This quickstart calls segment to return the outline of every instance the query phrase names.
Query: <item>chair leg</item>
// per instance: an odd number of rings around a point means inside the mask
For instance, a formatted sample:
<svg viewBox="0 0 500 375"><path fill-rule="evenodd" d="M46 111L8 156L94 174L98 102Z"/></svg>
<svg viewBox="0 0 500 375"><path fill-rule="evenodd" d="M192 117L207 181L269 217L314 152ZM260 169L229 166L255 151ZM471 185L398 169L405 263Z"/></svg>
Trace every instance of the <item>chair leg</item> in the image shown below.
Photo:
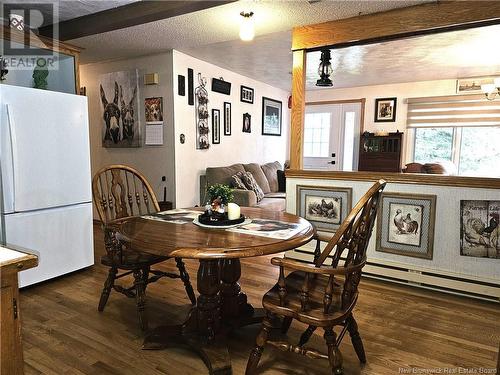
<svg viewBox="0 0 500 375"><path fill-rule="evenodd" d="M332 327L323 329L325 330L324 337L326 341L328 348L328 356L331 369L333 375L343 375L342 360L343 362L341 353L338 348L336 341L337 341L337 337Z"/></svg>
<svg viewBox="0 0 500 375"><path fill-rule="evenodd" d="M148 324L145 309L145 284L143 274L140 269L136 269L133 271L134 279L134 284L136 295L136 302L139 321L140 326L142 330L147 330Z"/></svg>
<svg viewBox="0 0 500 375"><path fill-rule="evenodd" d="M107 278L104 284L104 286L101 295L98 307L98 311L102 312L104 309L107 302L116 277L118 271L116 267L111 267L109 270Z"/></svg>
<svg viewBox="0 0 500 375"><path fill-rule="evenodd" d="M261 329L256 339L256 344L254 348L253 348L251 352L248 360L246 369L245 374L248 375L254 374L256 370L264 349L264 345L265 345L268 339L269 333L272 328L271 316L267 314L263 321Z"/></svg>
<svg viewBox="0 0 500 375"><path fill-rule="evenodd" d="M358 357L360 362L365 365L366 361L366 357L364 347L358 329L357 323L352 315L346 319L347 328L349 332L353 346Z"/></svg>
<svg viewBox="0 0 500 375"><path fill-rule="evenodd" d="M183 281L185 288L187 294L193 306L196 304L196 297L192 286L190 281L188 272L186 271L184 263L181 258L175 258L177 267L179 271L181 280Z"/></svg>
<svg viewBox="0 0 500 375"><path fill-rule="evenodd" d="M293 319L292 317L284 317L283 322L282 320L281 331L284 335L285 334L287 333L289 329Z"/></svg>
<svg viewBox="0 0 500 375"><path fill-rule="evenodd" d="M308 327L301 336L299 342L299 346L302 346L306 344L309 340L316 329L318 327L310 325Z"/></svg>

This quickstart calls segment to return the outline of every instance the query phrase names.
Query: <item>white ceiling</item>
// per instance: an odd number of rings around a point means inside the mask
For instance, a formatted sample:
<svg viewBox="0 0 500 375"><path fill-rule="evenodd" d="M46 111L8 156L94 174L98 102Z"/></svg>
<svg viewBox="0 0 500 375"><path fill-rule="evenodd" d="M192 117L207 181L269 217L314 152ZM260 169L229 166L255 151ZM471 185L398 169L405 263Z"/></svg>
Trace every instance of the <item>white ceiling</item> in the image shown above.
<svg viewBox="0 0 500 375"><path fill-rule="evenodd" d="M437 34L368 45L350 47L336 50L332 50L333 81L336 88L432 80L492 75L500 74L500 51L498 44L500 33L500 24L481 28ZM321 52L307 53L307 89L321 89L315 85L318 75L317 71Z"/></svg>
<svg viewBox="0 0 500 375"><path fill-rule="evenodd" d="M379 0L365 1L325 0L311 4L306 0L277 1L263 0L259 1L240 1L192 13L128 28L71 40L70 42L86 49L81 56L83 64L106 60L138 56L157 53L171 49L175 49L249 77L286 89L290 88L291 46L291 29L296 26L322 22L392 9L422 3L422 0ZM239 13L243 10L253 10L255 19L256 39L252 42L243 42L238 39L240 17Z"/></svg>

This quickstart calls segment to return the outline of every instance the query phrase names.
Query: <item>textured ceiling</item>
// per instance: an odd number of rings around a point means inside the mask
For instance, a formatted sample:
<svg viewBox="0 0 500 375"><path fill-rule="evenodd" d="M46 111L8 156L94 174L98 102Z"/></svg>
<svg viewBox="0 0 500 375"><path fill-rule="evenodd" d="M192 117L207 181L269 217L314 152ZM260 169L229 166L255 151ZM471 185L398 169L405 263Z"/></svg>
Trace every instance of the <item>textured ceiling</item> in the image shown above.
<svg viewBox="0 0 500 375"><path fill-rule="evenodd" d="M500 74L500 51L498 44L500 33L500 24L481 28L423 36L377 44L350 47L336 50L332 50L332 62L334 87L338 88L380 84L409 82ZM321 52L312 52L307 54L307 89L322 89L315 86L318 75L317 71Z"/></svg>
<svg viewBox="0 0 500 375"><path fill-rule="evenodd" d="M82 53L82 64L86 63L158 53L171 49L176 49L201 59L250 77L289 90L290 82L291 55L289 53L291 46L291 29L295 26L310 24L392 9L422 3L423 1L382 0L378 1L337 1L325 0L310 4L307 0L285 1L240 1L193 13L128 28L72 40L70 42L87 49ZM250 10L254 12L256 36L255 41L247 43L239 41L239 27L241 10Z"/></svg>

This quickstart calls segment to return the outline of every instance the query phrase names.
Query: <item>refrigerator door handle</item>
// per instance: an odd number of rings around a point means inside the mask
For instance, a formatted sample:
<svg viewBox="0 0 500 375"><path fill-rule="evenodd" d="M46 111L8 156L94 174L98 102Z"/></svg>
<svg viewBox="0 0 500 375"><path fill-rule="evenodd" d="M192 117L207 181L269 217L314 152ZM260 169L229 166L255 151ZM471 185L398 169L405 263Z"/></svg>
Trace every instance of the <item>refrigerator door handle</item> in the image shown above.
<svg viewBox="0 0 500 375"><path fill-rule="evenodd" d="M15 176L17 165L16 161L17 157L16 158L17 150L17 142L15 130L15 125L13 117L10 108L9 104L6 104L6 109L8 121L9 132L10 138L12 169L12 182L13 208L15 212L15 205L16 200L15 198L16 186L16 182Z"/></svg>

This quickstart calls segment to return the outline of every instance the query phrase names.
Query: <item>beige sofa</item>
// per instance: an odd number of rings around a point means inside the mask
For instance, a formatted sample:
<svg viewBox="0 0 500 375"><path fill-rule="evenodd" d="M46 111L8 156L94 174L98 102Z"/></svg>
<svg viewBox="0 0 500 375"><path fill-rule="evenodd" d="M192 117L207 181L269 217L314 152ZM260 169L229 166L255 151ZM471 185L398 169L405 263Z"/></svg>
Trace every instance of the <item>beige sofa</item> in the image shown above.
<svg viewBox="0 0 500 375"><path fill-rule="evenodd" d="M206 192L207 187L218 183L220 184L231 185L231 177L239 172L251 172L257 182L264 192L265 196L260 202L257 202L256 194L250 190L234 189L234 202L241 206L252 207L258 207L276 211L284 211L286 207L286 192L278 192L278 180L277 171L283 169L278 161L261 165L255 163L247 164L236 164L225 167L212 167L206 168L206 173L200 177L200 205L204 205L207 201Z"/></svg>

